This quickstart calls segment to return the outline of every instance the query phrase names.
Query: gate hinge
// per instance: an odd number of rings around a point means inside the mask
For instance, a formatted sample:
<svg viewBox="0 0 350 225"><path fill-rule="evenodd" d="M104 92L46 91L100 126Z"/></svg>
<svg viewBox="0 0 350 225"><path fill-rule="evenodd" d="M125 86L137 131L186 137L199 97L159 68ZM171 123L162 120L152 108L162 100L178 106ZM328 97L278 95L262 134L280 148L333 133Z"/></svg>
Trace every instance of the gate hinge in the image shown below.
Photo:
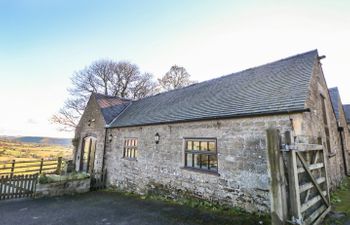
<svg viewBox="0 0 350 225"><path fill-rule="evenodd" d="M292 149L290 145L286 144L282 144L281 149L279 149L283 152L287 152L291 150Z"/></svg>
<svg viewBox="0 0 350 225"><path fill-rule="evenodd" d="M292 220L287 220L288 223L296 225L303 225L304 223L304 222L302 218L298 219L300 218L295 218L293 215Z"/></svg>

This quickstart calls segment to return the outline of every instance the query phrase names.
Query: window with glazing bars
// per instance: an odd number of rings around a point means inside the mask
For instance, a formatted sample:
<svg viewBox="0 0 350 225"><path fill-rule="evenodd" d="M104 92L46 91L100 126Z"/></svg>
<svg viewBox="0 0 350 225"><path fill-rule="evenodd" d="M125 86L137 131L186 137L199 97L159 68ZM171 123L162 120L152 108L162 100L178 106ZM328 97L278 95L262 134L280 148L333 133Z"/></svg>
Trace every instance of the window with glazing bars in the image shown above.
<svg viewBox="0 0 350 225"><path fill-rule="evenodd" d="M218 171L217 148L217 146L216 139L192 139L186 138L185 141L185 168L190 168L207 171L216 172Z"/></svg>
<svg viewBox="0 0 350 225"><path fill-rule="evenodd" d="M135 138L128 138L124 140L124 146L123 157L126 158L136 159L138 154L137 146L138 144L138 140Z"/></svg>

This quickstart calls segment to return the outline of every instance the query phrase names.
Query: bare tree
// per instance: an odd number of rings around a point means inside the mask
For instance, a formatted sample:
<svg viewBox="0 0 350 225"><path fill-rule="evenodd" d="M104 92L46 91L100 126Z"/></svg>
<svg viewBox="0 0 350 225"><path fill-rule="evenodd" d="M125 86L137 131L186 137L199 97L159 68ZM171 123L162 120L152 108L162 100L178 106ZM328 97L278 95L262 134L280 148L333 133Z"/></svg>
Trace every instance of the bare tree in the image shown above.
<svg viewBox="0 0 350 225"><path fill-rule="evenodd" d="M187 86L194 83L196 82L190 80L190 76L184 67L180 67L180 66L175 65L170 68L170 69L161 79L157 79L159 84L163 90L171 90Z"/></svg>
<svg viewBox="0 0 350 225"><path fill-rule="evenodd" d="M61 125L61 130L67 131L72 130L76 127L81 116L86 106L89 97L92 92L113 96L134 99L138 99L155 93L156 88L156 84L153 80L153 75L149 73L141 73L137 65L125 61L119 62L108 60L100 60L95 62L94 62L89 66L80 71L74 73L72 79L72 88L68 89L70 96L58 113L52 116L51 122Z"/></svg>

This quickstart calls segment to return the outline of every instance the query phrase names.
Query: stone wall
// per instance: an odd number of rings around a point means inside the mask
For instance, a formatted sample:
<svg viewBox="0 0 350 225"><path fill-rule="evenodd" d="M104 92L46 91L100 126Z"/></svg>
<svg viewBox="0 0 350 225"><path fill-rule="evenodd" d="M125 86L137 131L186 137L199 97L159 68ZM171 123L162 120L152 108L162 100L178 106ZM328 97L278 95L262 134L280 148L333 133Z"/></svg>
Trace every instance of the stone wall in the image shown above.
<svg viewBox="0 0 350 225"><path fill-rule="evenodd" d="M152 191L168 192L173 195L188 195L215 201L220 203L243 208L248 211L258 211L269 212L270 207L269 178L267 163L266 138L266 129L273 126L283 132L291 129L290 119L287 115L250 118L196 122L124 128L115 128L107 131L112 133L114 139L107 146L106 151L107 181L109 186L128 191L132 191L143 194ZM212 174L184 169L184 137L217 138L218 164L218 174ZM138 156L136 161L123 158L123 148L124 138L138 138ZM157 132L160 136L160 141L157 145L153 138Z"/></svg>
<svg viewBox="0 0 350 225"><path fill-rule="evenodd" d="M43 184L37 184L35 195L36 198L45 197L51 197L65 195L69 195L81 193L85 193L89 191L90 191L90 178L86 179L78 180L73 180Z"/></svg>
<svg viewBox="0 0 350 225"><path fill-rule="evenodd" d="M344 109L340 98L339 100L339 118L338 123L339 121L339 126L343 128L343 137L344 155L346 166L346 171L349 176L350 174L350 133L348 128L345 114Z"/></svg>
<svg viewBox="0 0 350 225"><path fill-rule="evenodd" d="M306 103L306 108L310 108L310 112L306 112L302 114L292 117L293 121L293 133L296 138L296 142L316 143L318 142L317 138L320 137L325 149L327 149L322 108L322 94L325 98L327 119L330 133L330 141L331 149L326 151L328 160L328 173L330 181L331 189L333 189L339 185L344 176L343 158L340 140L340 136L338 131L337 122L332 106L326 82L320 65L316 59L312 78L310 82L309 93Z"/></svg>
<svg viewBox="0 0 350 225"><path fill-rule="evenodd" d="M74 150L74 161L76 170L78 171L80 166L81 151L83 145L83 141L85 137L92 136L97 139L96 148L94 168L95 171L101 171L102 169L103 154L104 150L105 134L105 121L103 117L99 107L96 102L93 95L92 95L88 103L83 115L80 120L75 132L75 137L78 141L78 143ZM89 127L89 120L94 121L90 123Z"/></svg>

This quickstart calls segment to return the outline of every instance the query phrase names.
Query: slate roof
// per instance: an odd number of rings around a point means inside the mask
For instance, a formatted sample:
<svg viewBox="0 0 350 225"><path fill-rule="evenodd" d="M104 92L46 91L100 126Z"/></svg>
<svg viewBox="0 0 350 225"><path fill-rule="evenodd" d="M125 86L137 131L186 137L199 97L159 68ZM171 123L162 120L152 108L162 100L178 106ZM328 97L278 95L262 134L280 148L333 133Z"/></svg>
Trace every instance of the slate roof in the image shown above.
<svg viewBox="0 0 350 225"><path fill-rule="evenodd" d="M345 104L347 105L343 105L346 118L348 124L350 124L350 104Z"/></svg>
<svg viewBox="0 0 350 225"><path fill-rule="evenodd" d="M119 127L144 125L209 119L222 118L226 118L277 113L283 113L301 111L305 110L305 103L312 74L314 63L318 56L317 50L313 50L302 54L297 55L257 67L199 83L183 88L174 90L132 102L129 107L112 122L108 127Z"/></svg>
<svg viewBox="0 0 350 225"><path fill-rule="evenodd" d="M115 118L129 105L131 101L130 100L112 96L104 95L96 93L93 93L98 104L101 110L103 116L106 122L106 124L109 124Z"/></svg>
<svg viewBox="0 0 350 225"><path fill-rule="evenodd" d="M339 104L340 96L339 91L337 87L333 87L335 88L330 88L329 91L330 96L331 100L331 101L335 115L337 120L339 120Z"/></svg>

